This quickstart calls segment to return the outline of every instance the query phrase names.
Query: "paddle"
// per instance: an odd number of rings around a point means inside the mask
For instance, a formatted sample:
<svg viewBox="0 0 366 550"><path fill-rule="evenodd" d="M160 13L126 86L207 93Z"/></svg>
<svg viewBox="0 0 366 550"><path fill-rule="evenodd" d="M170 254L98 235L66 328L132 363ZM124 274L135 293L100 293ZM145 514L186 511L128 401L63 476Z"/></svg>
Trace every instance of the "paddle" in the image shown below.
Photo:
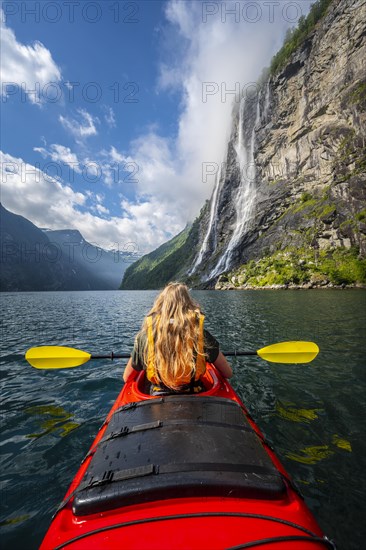
<svg viewBox="0 0 366 550"><path fill-rule="evenodd" d="M131 355L127 353L121 354L116 354L112 353L107 355L93 355L84 351L68 347L54 346L42 346L32 348L27 351L25 355L26 360L34 367L40 369L58 369L76 367L81 365L92 359L128 359ZM260 349L256 351L236 351L222 352L227 356L250 356L257 355L266 361L278 363L309 363L317 356L319 349L314 342L294 341L274 344Z"/></svg>

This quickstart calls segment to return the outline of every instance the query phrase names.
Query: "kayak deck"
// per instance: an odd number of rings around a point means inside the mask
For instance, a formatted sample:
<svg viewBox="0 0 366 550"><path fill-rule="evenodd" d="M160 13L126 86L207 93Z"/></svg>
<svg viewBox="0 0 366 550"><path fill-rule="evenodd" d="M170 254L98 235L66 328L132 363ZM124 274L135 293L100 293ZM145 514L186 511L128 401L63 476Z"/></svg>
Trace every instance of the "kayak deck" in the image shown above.
<svg viewBox="0 0 366 550"><path fill-rule="evenodd" d="M125 385L79 470L41 546L41 550L58 549L109 549L204 550L248 548L265 545L266 538L270 547L276 542L277 548L302 550L333 547L322 535L320 528L289 480L285 471L234 391L212 367L208 366L205 384L207 392L197 395L182 395L152 398L143 392L144 379L143 372L132 382Z"/></svg>
<svg viewBox="0 0 366 550"><path fill-rule="evenodd" d="M111 418L104 436L93 450L93 457L81 484L74 496L73 513L77 516L92 514L123 506L166 499L199 496L246 497L264 499L280 498L285 491L285 486L280 474L271 461L238 404L226 398L204 397L198 399L194 396L172 396L126 405L116 410Z"/></svg>

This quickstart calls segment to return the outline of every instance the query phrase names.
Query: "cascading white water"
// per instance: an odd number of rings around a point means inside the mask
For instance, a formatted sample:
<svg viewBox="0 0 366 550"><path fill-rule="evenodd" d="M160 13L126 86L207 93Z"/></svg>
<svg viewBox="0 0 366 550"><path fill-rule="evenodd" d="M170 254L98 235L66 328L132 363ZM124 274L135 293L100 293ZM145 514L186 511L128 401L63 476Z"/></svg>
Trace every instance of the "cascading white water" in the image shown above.
<svg viewBox="0 0 366 550"><path fill-rule="evenodd" d="M238 136L235 148L240 169L240 182L235 200L236 214L236 224L227 248L214 269L210 273L209 278L212 278L223 272L229 270L233 252L240 242L245 231L250 218L255 199L255 177L256 173L254 160L256 129L260 120L260 94L258 94L256 108L256 115L249 143L246 146L244 132L244 118L245 98L242 99L240 104L238 128Z"/></svg>
<svg viewBox="0 0 366 550"><path fill-rule="evenodd" d="M263 112L261 116L261 120L265 123L267 121L267 117L269 109L270 103L270 80L268 80L267 83L265 96L264 103Z"/></svg>
<svg viewBox="0 0 366 550"><path fill-rule="evenodd" d="M217 175L213 194L211 203L210 216L208 228L203 241L197 258L192 268L187 275L192 275L201 263L208 249L208 246L210 239L212 231L214 240L216 236L215 231L217 219L217 206L219 194L219 191L221 187L220 183L221 183L222 164L220 164Z"/></svg>

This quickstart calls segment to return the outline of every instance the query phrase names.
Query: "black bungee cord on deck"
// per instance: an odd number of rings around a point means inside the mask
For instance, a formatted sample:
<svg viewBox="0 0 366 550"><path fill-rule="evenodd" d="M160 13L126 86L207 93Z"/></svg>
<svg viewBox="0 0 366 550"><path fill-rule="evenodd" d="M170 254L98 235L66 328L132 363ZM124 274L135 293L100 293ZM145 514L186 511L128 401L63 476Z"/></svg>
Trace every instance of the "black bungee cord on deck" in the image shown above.
<svg viewBox="0 0 366 550"><path fill-rule="evenodd" d="M326 537L321 537L315 536L311 537L301 536L283 536L279 537L274 537L253 541L236 546L225 549L226 550L243 550L269 544L271 545L276 543L301 541L302 542L319 543L325 545L328 549L332 550L336 550L336 547L332 541Z"/></svg>
<svg viewBox="0 0 366 550"><path fill-rule="evenodd" d="M200 514L196 513L175 515L169 516L161 516L136 520L109 525L78 536L71 539L54 548L54 550L61 550L65 547L87 537L100 533L116 529L149 523L153 523L161 521L184 519L191 519L195 518L199 519L203 517L238 517L264 520L284 524L308 534L308 536L292 536L276 537L248 542L238 546L228 548L224 550L238 550L255 547L265 544L269 544L281 542L302 541L322 544L330 550L336 550L334 543L326 537L321 538L308 529L289 521L274 517L257 514L229 512L205 512Z"/></svg>

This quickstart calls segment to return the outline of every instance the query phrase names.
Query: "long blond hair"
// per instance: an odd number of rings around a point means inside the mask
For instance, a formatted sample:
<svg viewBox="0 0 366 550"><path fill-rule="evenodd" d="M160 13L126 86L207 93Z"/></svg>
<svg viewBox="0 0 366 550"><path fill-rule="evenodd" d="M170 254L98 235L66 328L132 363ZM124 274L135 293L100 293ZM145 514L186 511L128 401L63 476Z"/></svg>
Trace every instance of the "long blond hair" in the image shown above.
<svg viewBox="0 0 366 550"><path fill-rule="evenodd" d="M180 389L183 380L191 379L196 371L196 358L199 353L197 346L199 327L198 321L201 311L199 306L190 296L187 286L180 283L174 282L168 284L157 297L147 317L152 316L154 327L155 357L155 374L159 381L169 388L175 390ZM147 318L145 317L140 334L148 335ZM144 350L144 362L148 364L148 340L146 336L146 343Z"/></svg>

